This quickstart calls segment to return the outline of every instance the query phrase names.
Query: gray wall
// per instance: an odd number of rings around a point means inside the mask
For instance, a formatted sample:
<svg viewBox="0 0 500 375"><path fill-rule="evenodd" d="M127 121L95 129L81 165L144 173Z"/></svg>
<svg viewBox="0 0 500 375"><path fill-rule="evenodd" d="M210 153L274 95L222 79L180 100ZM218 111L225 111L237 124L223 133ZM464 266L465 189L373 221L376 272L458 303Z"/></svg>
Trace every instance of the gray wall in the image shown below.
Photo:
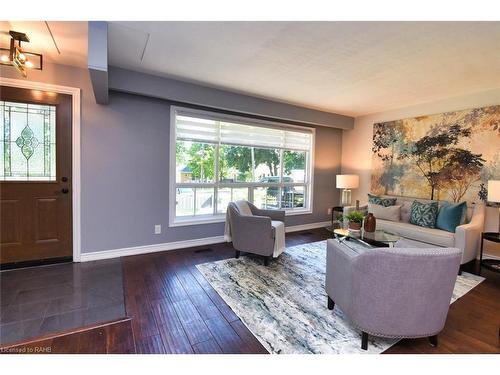
<svg viewBox="0 0 500 375"><path fill-rule="evenodd" d="M296 121L313 125L318 125L343 129L353 129L354 118L334 113L310 109L276 101L268 100L248 95L241 94L181 81L123 69L114 67L109 67L109 88L118 91L139 94L152 97L187 103L242 113L271 117L277 119Z"/></svg>
<svg viewBox="0 0 500 375"><path fill-rule="evenodd" d="M82 253L223 235L223 223L168 228L169 133L170 105L168 101L123 93L110 92L109 105L103 106L96 104L93 95L88 70L46 64L42 72L34 71L29 73L29 80L78 87L82 89L81 170L82 174ZM286 222L288 226L318 222L328 220L327 209L335 204L339 198L334 182L335 174L340 173L341 145L342 130L316 126L315 173L313 214L287 217ZM1 73L4 77L19 78L18 74L11 68L2 68ZM153 235L153 224L162 224L162 235Z"/></svg>

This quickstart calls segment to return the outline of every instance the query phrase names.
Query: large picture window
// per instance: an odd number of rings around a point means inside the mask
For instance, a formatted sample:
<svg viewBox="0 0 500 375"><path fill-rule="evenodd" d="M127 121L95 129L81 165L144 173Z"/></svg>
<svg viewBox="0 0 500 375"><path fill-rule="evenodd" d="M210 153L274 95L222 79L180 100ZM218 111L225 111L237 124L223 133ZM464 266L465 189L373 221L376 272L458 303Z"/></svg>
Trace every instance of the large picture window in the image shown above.
<svg viewBox="0 0 500 375"><path fill-rule="evenodd" d="M272 123L251 119L177 107L172 107L171 156L171 180L170 225L185 225L195 223L224 221L227 205L232 201L243 199L253 202L257 207L269 209L284 209L288 215L312 212L312 177L314 129L310 128Z"/></svg>

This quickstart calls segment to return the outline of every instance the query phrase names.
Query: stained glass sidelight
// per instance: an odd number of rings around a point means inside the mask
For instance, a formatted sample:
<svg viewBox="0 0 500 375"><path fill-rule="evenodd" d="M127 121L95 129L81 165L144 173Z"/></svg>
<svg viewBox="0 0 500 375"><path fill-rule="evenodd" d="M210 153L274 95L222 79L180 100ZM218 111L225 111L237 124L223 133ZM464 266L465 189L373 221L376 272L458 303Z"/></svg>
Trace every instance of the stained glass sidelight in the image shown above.
<svg viewBox="0 0 500 375"><path fill-rule="evenodd" d="M55 124L56 106L20 103L14 102L0 101L0 115L1 119L0 138L0 180L13 181L56 181L56 128Z"/></svg>

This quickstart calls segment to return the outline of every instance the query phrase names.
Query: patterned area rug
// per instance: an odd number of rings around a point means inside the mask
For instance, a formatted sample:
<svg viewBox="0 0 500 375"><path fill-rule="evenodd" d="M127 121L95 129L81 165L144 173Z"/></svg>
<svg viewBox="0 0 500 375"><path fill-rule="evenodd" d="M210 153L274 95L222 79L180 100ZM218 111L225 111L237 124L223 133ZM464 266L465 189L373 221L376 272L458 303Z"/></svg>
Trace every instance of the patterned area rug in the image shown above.
<svg viewBox="0 0 500 375"><path fill-rule="evenodd" d="M351 325L337 305L333 312L328 310L326 304L327 297L324 288L326 253L326 240L288 248L278 259L271 262L269 267L264 267L260 259L243 256L238 259L230 259L198 265L198 269L233 310L267 349L271 353L297 354L302 353L330 353L337 354L360 353L381 353L397 342L397 339L370 338L368 352L360 349L361 333ZM471 290L485 279L468 273L463 273L457 279L451 303Z"/></svg>

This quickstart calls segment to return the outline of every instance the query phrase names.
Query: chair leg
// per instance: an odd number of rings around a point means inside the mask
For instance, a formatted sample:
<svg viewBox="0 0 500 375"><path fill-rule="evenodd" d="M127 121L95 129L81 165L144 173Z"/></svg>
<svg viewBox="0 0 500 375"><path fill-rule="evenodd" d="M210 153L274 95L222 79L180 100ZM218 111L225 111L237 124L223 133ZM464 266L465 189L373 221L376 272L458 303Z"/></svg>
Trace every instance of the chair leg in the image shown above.
<svg viewBox="0 0 500 375"><path fill-rule="evenodd" d="M335 303L328 295L328 308L329 310L333 310L335 305Z"/></svg>
<svg viewBox="0 0 500 375"><path fill-rule="evenodd" d="M272 255L265 257L264 260L264 265L267 267L268 266L271 259L272 259Z"/></svg>
<svg viewBox="0 0 500 375"><path fill-rule="evenodd" d="M236 259L240 257L240 251L236 250L235 253L235 257Z"/></svg>
<svg viewBox="0 0 500 375"><path fill-rule="evenodd" d="M368 346L368 333L364 332L362 332L362 342L361 347L363 350L367 350Z"/></svg>
<svg viewBox="0 0 500 375"><path fill-rule="evenodd" d="M438 336L436 335L432 336L429 336L428 338L431 345L431 346L436 347L438 346Z"/></svg>

